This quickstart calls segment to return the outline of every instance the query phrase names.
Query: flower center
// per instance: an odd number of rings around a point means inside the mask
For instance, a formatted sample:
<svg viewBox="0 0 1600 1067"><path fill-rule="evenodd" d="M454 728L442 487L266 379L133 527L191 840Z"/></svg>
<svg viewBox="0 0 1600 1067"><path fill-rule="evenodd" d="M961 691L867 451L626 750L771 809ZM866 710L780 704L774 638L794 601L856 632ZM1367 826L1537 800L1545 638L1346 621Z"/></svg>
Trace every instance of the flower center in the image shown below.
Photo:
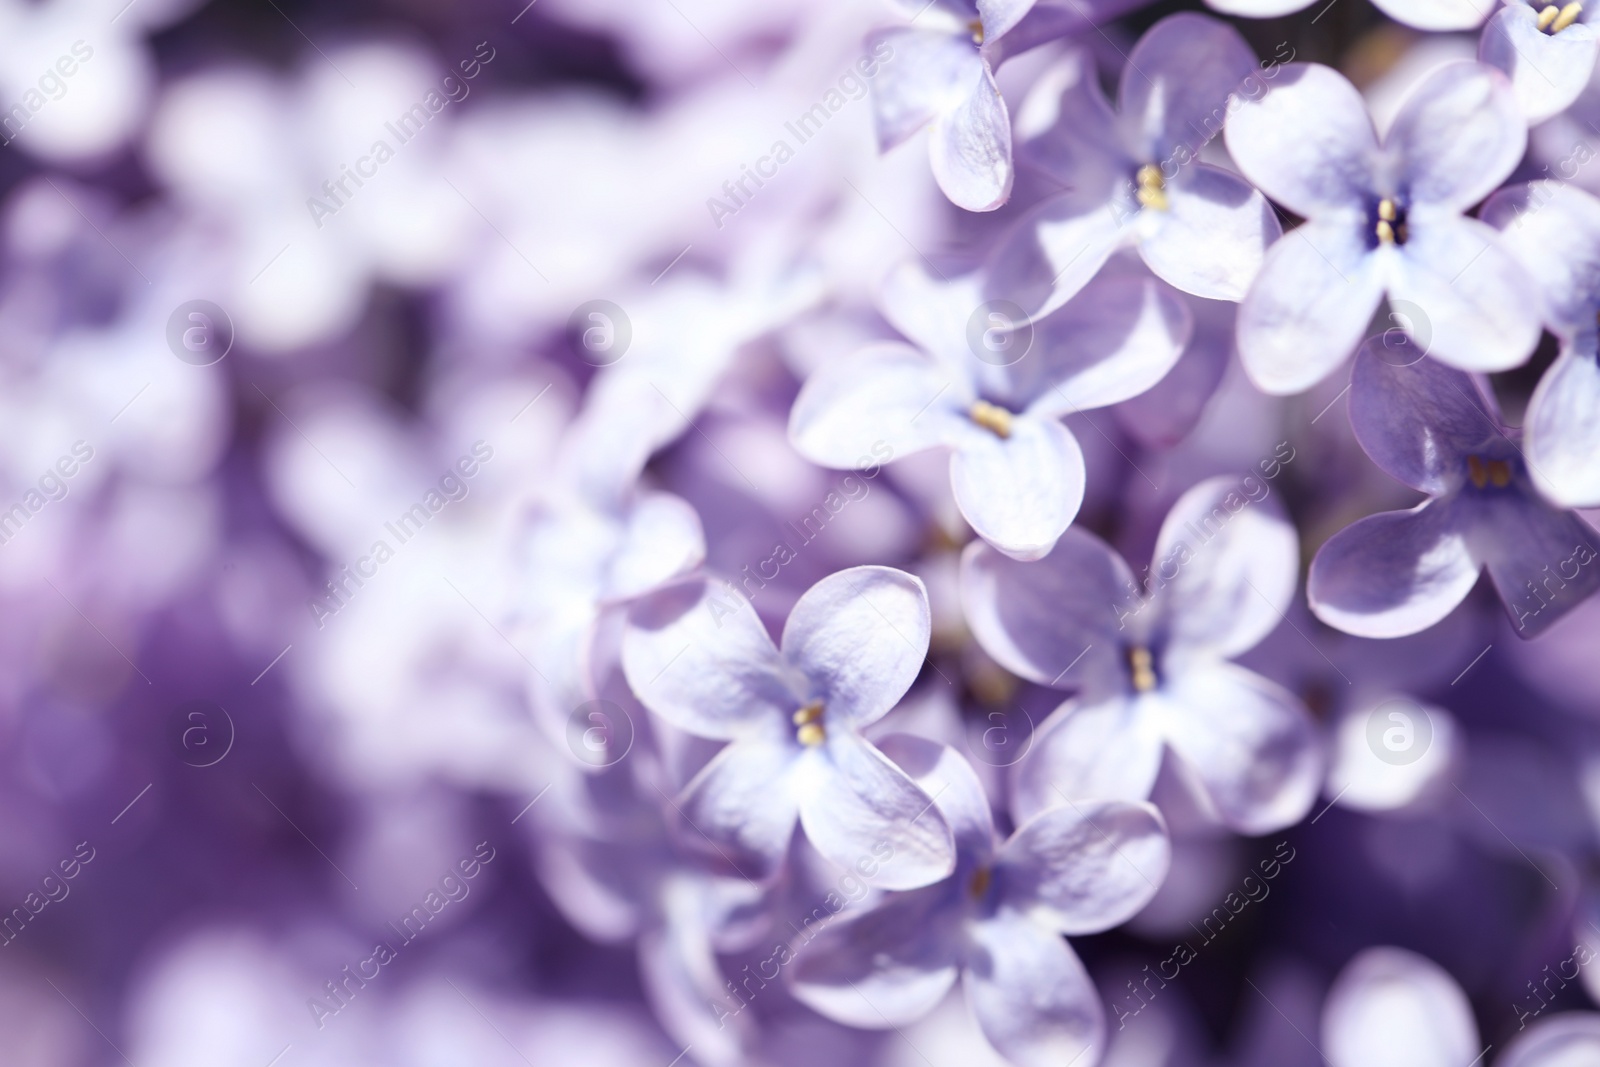
<svg viewBox="0 0 1600 1067"><path fill-rule="evenodd" d="M967 887L969 896L974 900L981 900L987 892L992 883L992 873L989 867L978 867L971 875Z"/></svg>
<svg viewBox="0 0 1600 1067"><path fill-rule="evenodd" d="M1407 241L1408 231L1404 211L1390 198L1383 198L1377 205L1375 231L1380 244L1402 245Z"/></svg>
<svg viewBox="0 0 1600 1067"><path fill-rule="evenodd" d="M983 25L981 19L974 19L969 22L967 27L974 43L981 46L985 40L985 35Z"/></svg>
<svg viewBox="0 0 1600 1067"><path fill-rule="evenodd" d="M1558 9L1554 4L1546 5L1538 14L1537 25L1540 30L1551 35L1558 33L1572 25L1582 14L1582 4L1575 0Z"/></svg>
<svg viewBox="0 0 1600 1067"><path fill-rule="evenodd" d="M1136 692L1148 692L1157 686L1158 681L1151 652L1143 646L1131 646L1127 652L1128 667L1132 684Z"/></svg>
<svg viewBox="0 0 1600 1067"><path fill-rule="evenodd" d="M1143 164L1136 173L1136 198L1143 207L1165 211L1169 205L1165 190L1165 181L1159 167L1154 164Z"/></svg>
<svg viewBox="0 0 1600 1067"><path fill-rule="evenodd" d="M1004 408L981 399L973 403L968 413L973 422L1003 439L1010 438L1014 415Z"/></svg>
<svg viewBox="0 0 1600 1067"><path fill-rule="evenodd" d="M813 700L793 713L792 720L796 728L796 738L803 746L814 747L821 745L826 740L826 732L821 720L823 716L824 706L820 700Z"/></svg>
<svg viewBox="0 0 1600 1067"><path fill-rule="evenodd" d="M1510 464L1503 460L1490 460L1486 462L1477 455L1468 455L1467 462L1469 477L1476 488L1483 489L1492 484L1496 488L1504 488L1510 484L1512 475Z"/></svg>

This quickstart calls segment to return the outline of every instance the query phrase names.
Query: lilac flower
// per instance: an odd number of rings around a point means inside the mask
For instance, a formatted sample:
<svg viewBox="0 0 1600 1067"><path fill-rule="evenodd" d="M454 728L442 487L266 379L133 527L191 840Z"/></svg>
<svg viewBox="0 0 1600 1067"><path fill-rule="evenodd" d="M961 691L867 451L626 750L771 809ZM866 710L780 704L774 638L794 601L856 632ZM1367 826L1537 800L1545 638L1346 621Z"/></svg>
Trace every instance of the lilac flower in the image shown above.
<svg viewBox="0 0 1600 1067"><path fill-rule="evenodd" d="M1377 947L1364 950L1348 963L1335 982L1323 1007L1322 1048L1331 1067L1446 1067L1479 1062L1485 1053L1468 998L1454 979L1429 959L1399 948ZM1600 1058L1600 1013L1572 1012L1541 1019L1522 1030L1495 1062L1496 1067L1576 1067Z"/></svg>
<svg viewBox="0 0 1600 1067"><path fill-rule="evenodd" d="M1529 471L1537 487L1552 500L1571 507L1600 505L1600 325L1600 200L1561 182L1541 181L1500 190L1483 208L1483 219L1502 230L1503 240L1535 282L1543 301L1545 323L1562 341L1560 356L1540 381L1529 404L1524 427Z"/></svg>
<svg viewBox="0 0 1600 1067"><path fill-rule="evenodd" d="M1064 415L1120 402L1147 390L1165 375L1181 354L1191 329L1188 308L1150 279L1107 278L1053 314L1011 333L1004 313L990 317L996 328L976 339L971 313L982 308L971 277L940 287L908 268L891 277L884 294L884 314L917 347L897 342L880 343L822 368L807 381L791 411L790 434L797 451L823 466L860 469L937 446L951 448L950 478L956 504L978 535L1016 559L1036 559L1047 552L1076 515L1084 494L1085 473L1079 444L1060 420Z"/></svg>
<svg viewBox="0 0 1600 1067"><path fill-rule="evenodd" d="M1577 0L1558 5L1531 0L1507 0L1484 28L1478 51L1480 61L1503 71L1509 77L1515 98L1530 123L1538 123L1566 109L1576 100L1588 83L1596 63L1596 37L1588 22L1589 14Z"/></svg>
<svg viewBox="0 0 1600 1067"><path fill-rule="evenodd" d="M1039 728L1034 751L1016 767L1012 809L1023 820L1068 798L1090 797L1141 800L1149 796L1168 748L1193 772L1218 817L1237 832L1263 833L1292 824L1304 815L1316 795L1322 771L1315 730L1301 701L1279 685L1227 661L1253 647L1278 624L1296 589L1298 542L1294 529L1263 494L1264 482L1220 477L1195 485L1176 502L1161 529L1143 589L1121 557L1093 535L1070 529L1050 554L1036 564L1020 565L981 545L970 546L962 562L962 602L981 647L1009 670L1041 685L1075 685L1078 692Z"/></svg>
<svg viewBox="0 0 1600 1067"><path fill-rule="evenodd" d="M1081 6L1071 12L1028 0L896 0L913 25L877 32L869 37L870 56L881 63L872 84L875 123L880 150L887 151L931 124L930 159L936 182L954 204L971 211L993 211L1009 199L1014 176L1009 114L992 72L1008 57L1063 33L1087 19ZM1038 6L1038 14L1024 32L1012 33ZM1092 7L1116 7L1101 0Z"/></svg>
<svg viewBox="0 0 1600 1067"><path fill-rule="evenodd" d="M1480 0L1374 0L1375 6L1392 19L1417 29L1435 31L1463 30L1475 28L1484 21L1485 11ZM1256 19L1275 18L1303 10L1310 6L1313 0L1206 0L1208 6L1227 14Z"/></svg>
<svg viewBox="0 0 1600 1067"><path fill-rule="evenodd" d="M760 881L777 873L797 820L821 855L888 888L911 888L945 877L955 861L949 829L926 795L858 732L887 713L912 684L928 652L931 619L924 586L913 576L888 567L855 567L819 581L795 603L777 647L738 593L702 580L665 591L634 607L622 641L622 665L629 684L644 705L680 730L730 743L687 785L677 804L690 830L737 872Z"/></svg>
<svg viewBox="0 0 1600 1067"><path fill-rule="evenodd" d="M1410 96L1381 142L1356 89L1333 69L1306 63L1283 68L1272 91L1241 106L1228 120L1226 142L1241 170L1272 198L1308 220L1274 244L1239 313L1240 357L1255 383L1267 393L1302 392L1330 373L1356 346L1385 295L1421 311L1407 316L1407 330L1432 356L1469 371L1503 370L1524 362L1538 340L1537 296L1492 227L1460 214L1494 190L1522 158L1526 127L1502 75L1479 63L1451 63L1435 71Z"/></svg>
<svg viewBox="0 0 1600 1067"><path fill-rule="evenodd" d="M1082 54L1071 55L1038 83L1019 118L1019 130L1032 131L1023 153L1069 190L1042 203L997 251L990 266L989 291L1044 315L1081 289L1119 247L1135 246L1152 271L1177 288L1204 298L1241 300L1260 266L1265 250L1282 232L1266 200L1237 175L1198 161L1202 149L1221 129L1238 100L1235 90L1261 92L1254 55L1236 30L1212 18L1181 12L1152 26L1133 50L1122 73L1115 114L1101 92L1092 63Z"/></svg>
<svg viewBox="0 0 1600 1067"><path fill-rule="evenodd" d="M1355 436L1371 459L1393 477L1430 497L1410 511L1384 512L1360 520L1328 539L1312 562L1307 597L1318 617L1335 628L1363 637L1396 637L1418 632L1445 617L1464 599L1485 567L1520 637L1535 637L1600 586L1600 536L1577 515L1545 501L1533 483L1516 434L1503 426L1495 401L1481 382L1426 358L1403 367L1390 364L1380 343L1372 342L1357 356L1349 404Z"/></svg>
<svg viewBox="0 0 1600 1067"><path fill-rule="evenodd" d="M797 951L792 987L797 997L827 1017L858 1027L894 1027L932 1012L960 976L972 1012L989 1043L1017 1067L1059 1067L1105 1046L1105 1019L1100 999L1077 956L1060 935L1097 933L1122 923L1145 907L1166 875L1171 855L1162 816L1151 805L1096 801L1050 810L1023 824L1010 838L1000 843L982 786L970 765L949 747L906 734L885 741L885 746L937 800L955 832L958 860L951 876L932 886L890 896L869 912L825 928Z"/></svg>

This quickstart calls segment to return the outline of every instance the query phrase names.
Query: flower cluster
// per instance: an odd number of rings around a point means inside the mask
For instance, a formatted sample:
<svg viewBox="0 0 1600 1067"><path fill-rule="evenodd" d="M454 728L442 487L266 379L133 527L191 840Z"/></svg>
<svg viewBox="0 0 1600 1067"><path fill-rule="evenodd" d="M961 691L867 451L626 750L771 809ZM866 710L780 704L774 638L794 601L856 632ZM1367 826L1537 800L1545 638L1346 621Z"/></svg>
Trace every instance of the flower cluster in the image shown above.
<svg viewBox="0 0 1600 1067"><path fill-rule="evenodd" d="M0 890L0 1025L7 1066L599 1063L599 1067L1253 1067L1580 1067L1600 1056L1600 509L1600 41L1580 0L1220 0L1159 8L1137 0L573 0L234 5L194 0L1 0L0 121L11 164L0 198L0 593L14 609L0 630Z"/></svg>

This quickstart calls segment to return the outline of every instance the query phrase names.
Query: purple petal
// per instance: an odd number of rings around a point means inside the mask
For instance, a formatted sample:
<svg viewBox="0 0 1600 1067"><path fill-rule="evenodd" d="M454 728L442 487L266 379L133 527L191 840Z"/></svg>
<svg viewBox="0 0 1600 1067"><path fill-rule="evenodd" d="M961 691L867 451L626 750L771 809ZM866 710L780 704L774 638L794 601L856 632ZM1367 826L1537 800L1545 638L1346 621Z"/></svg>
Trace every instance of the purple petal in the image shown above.
<svg viewBox="0 0 1600 1067"><path fill-rule="evenodd" d="M980 16L986 42L1001 37L1023 19L1039 0L976 0L976 6Z"/></svg>
<svg viewBox="0 0 1600 1067"><path fill-rule="evenodd" d="M1385 347L1381 341L1373 341L1359 352L1353 372L1349 405L1351 423L1358 441L1372 461L1398 481L1431 495L1441 495L1462 484L1467 474L1466 457L1501 439L1494 412L1470 376L1430 359L1419 358L1416 346Z"/></svg>
<svg viewBox="0 0 1600 1067"><path fill-rule="evenodd" d="M750 738L731 742L694 777L674 804L674 830L682 844L706 857L720 869L754 881L766 881L781 869L793 832L798 806L795 794L799 781L801 748L787 739Z"/></svg>
<svg viewBox="0 0 1600 1067"><path fill-rule="evenodd" d="M819 465L843 469L861 469L936 446L949 440L951 421L961 418L959 411L970 402L967 385L923 353L900 343L884 343L869 346L846 358L830 361L810 375L791 408L788 434L797 452Z"/></svg>
<svg viewBox="0 0 1600 1067"><path fill-rule="evenodd" d="M703 561L705 553L704 535L699 517L691 506L680 498L666 493L642 493L623 517L622 538L610 563L604 595L611 600L632 599L692 570Z"/></svg>
<svg viewBox="0 0 1600 1067"><path fill-rule="evenodd" d="M1358 345L1385 291L1381 262L1369 251L1353 217L1307 222L1284 235L1268 252L1262 268L1239 310L1237 339L1241 360L1253 383L1265 392L1279 395L1305 391L1332 372Z"/></svg>
<svg viewBox="0 0 1600 1067"><path fill-rule="evenodd" d="M1221 132L1228 113L1229 97L1256 68L1255 55L1238 31L1220 20L1193 12L1180 12L1162 19L1147 30L1133 49L1122 72L1118 96L1118 110L1128 144L1140 162L1157 163L1167 160L1180 145L1196 155L1204 144Z"/></svg>
<svg viewBox="0 0 1600 1067"><path fill-rule="evenodd" d="M1341 530L1324 544L1313 560L1307 582L1308 599L1315 614L1327 624L1346 633L1370 638L1392 638L1419 632L1443 619L1463 600L1476 582L1479 569L1450 505L1431 500L1410 511L1386 512L1366 517Z"/></svg>
<svg viewBox="0 0 1600 1067"><path fill-rule="evenodd" d="M1036 732L1034 750L1017 766L1011 806L1016 819L1028 819L1044 811L1075 801L1107 799L1142 801L1149 797L1161 765L1164 743L1159 723L1144 712L1149 701L1116 695L1093 702L1086 698L1065 703Z"/></svg>
<svg viewBox="0 0 1600 1067"><path fill-rule="evenodd" d="M963 553L960 581L962 607L968 623L982 648L1006 669L1038 684L1062 687L1091 686L1101 691L1116 686L1121 671L1116 652L1124 614L1139 610L1133 575L1122 559L1099 539L1078 529L1068 529L1048 555L1033 563L1020 563L983 544L972 544Z"/></svg>
<svg viewBox="0 0 1600 1067"><path fill-rule="evenodd" d="M943 193L957 206L976 212L995 210L1009 198L1014 177L1009 113L987 64L981 63L965 99L936 118L929 148L933 174Z"/></svg>
<svg viewBox="0 0 1600 1067"><path fill-rule="evenodd" d="M982 76L984 64L972 40L943 30L900 29L874 34L868 44L875 48L884 43L892 50L892 58L883 64L872 81L874 118L880 152L896 146L939 117L956 107Z"/></svg>
<svg viewBox="0 0 1600 1067"><path fill-rule="evenodd" d="M1139 164L1125 148L1115 116L1101 88L1092 53L1076 49L1066 54L1044 73L1030 91L1018 115L1019 154L1073 188L1106 191L1115 185L1130 182Z"/></svg>
<svg viewBox="0 0 1600 1067"><path fill-rule="evenodd" d="M653 1012L675 1039L699 1049L708 1067L731 1067L743 1060L742 1039L749 1034L748 1020L735 1016L732 1027L717 1007L726 997L723 978L715 958L703 917L696 911L695 886L680 881L666 895L667 921L641 932L637 948L641 982Z"/></svg>
<svg viewBox="0 0 1600 1067"><path fill-rule="evenodd" d="M1301 216L1312 218L1339 211L1360 208L1374 191L1378 141L1363 99L1349 81L1331 68L1315 64L1290 64L1279 68L1270 89L1254 99L1243 99L1227 121L1225 137L1230 154L1246 178L1267 195Z"/></svg>
<svg viewBox="0 0 1600 1067"><path fill-rule="evenodd" d="M1343 970L1327 996L1322 1023L1322 1044L1331 1067L1452 1067L1469 1063L1482 1052L1470 1004L1458 984L1436 964L1412 952L1381 946L1360 952Z"/></svg>
<svg viewBox="0 0 1600 1067"><path fill-rule="evenodd" d="M1050 928L1069 935L1098 933L1121 924L1143 909L1165 879L1172 855L1164 820L1152 805L1115 802L1067 803L1026 821L999 851L996 872L1004 889L1005 903Z"/></svg>
<svg viewBox="0 0 1600 1067"><path fill-rule="evenodd" d="M1574 512L1554 507L1532 492L1512 491L1496 494L1504 498L1484 501L1474 511L1476 520L1468 541L1474 556L1485 565L1516 631L1523 638L1535 638L1600 589L1600 534Z"/></svg>
<svg viewBox="0 0 1600 1067"><path fill-rule="evenodd" d="M1600 200L1564 182L1547 180L1506 187L1493 195L1480 212L1480 218L1500 231L1503 246L1514 256L1540 295L1549 327L1566 337L1594 328L1596 307L1600 302Z"/></svg>
<svg viewBox="0 0 1600 1067"><path fill-rule="evenodd" d="M645 706L675 726L698 736L719 739L756 736L772 737L798 705L797 696L782 684L782 659L752 607L736 590L710 581L700 581L660 592L632 608L622 643L622 666L630 687Z"/></svg>
<svg viewBox="0 0 1600 1067"><path fill-rule="evenodd" d="M884 1028L912 1023L934 1009L953 986L960 970L959 905L949 886L939 885L892 895L881 904L856 917L827 925L806 923L804 938L796 946L790 987L798 1000L834 1021L861 1028Z"/></svg>
<svg viewBox="0 0 1600 1067"><path fill-rule="evenodd" d="M1181 355L1193 325L1185 302L1153 279L1132 277L1100 277L1054 314L1035 324L1031 349L1006 371L1011 398L1031 416L1053 418L1114 404L1146 391L1164 377Z"/></svg>
<svg viewBox="0 0 1600 1067"><path fill-rule="evenodd" d="M1487 22L1480 40L1478 60L1504 72L1510 79L1512 92L1527 123L1538 123L1565 110L1576 100L1588 83L1596 63L1596 39L1592 28L1579 21L1554 34L1539 29L1537 12L1529 3L1507 3Z"/></svg>
<svg viewBox="0 0 1600 1067"><path fill-rule="evenodd" d="M954 869L956 857L951 830L931 798L871 744L851 732L833 732L823 747L807 751L797 782L800 819L809 840L821 855L843 868L859 874L868 883L886 889L911 889L945 879Z"/></svg>
<svg viewBox="0 0 1600 1067"><path fill-rule="evenodd" d="M1085 479L1084 457L1076 440L1061 422L1024 413L1013 418L1009 435L1004 438L974 425L951 456L950 475L955 501L963 516L979 536L1012 557L1025 560L1037 559L1048 553L1076 515L1083 498Z"/></svg>
<svg viewBox="0 0 1600 1067"><path fill-rule="evenodd" d="M1322 761L1317 730L1301 702L1281 686L1234 664L1224 663L1174 672L1167 681L1165 727L1167 741L1199 779L1224 823L1243 834L1268 834L1299 822L1309 811L1322 782Z"/></svg>
<svg viewBox="0 0 1600 1067"><path fill-rule="evenodd" d="M1162 526L1154 552L1150 581L1155 589L1170 660L1197 653L1229 659L1255 646L1282 621L1298 583L1299 548L1297 534L1265 481L1253 476L1218 476L1192 487L1174 504Z"/></svg>
<svg viewBox="0 0 1600 1067"><path fill-rule="evenodd" d="M1115 411L1122 428L1148 449L1171 449L1195 428L1222 379L1234 349L1237 307L1229 302L1190 299L1194 328L1189 344L1173 369L1150 390L1119 405Z"/></svg>
<svg viewBox="0 0 1600 1067"><path fill-rule="evenodd" d="M1180 290L1202 298L1241 301L1260 270L1267 249L1283 234L1275 212L1259 192L1235 175L1210 165L1195 163L1185 167L1168 187L1168 208L1146 211L1154 224L1138 246L1145 262L1158 276Z"/></svg>
<svg viewBox="0 0 1600 1067"><path fill-rule="evenodd" d="M1105 1025L1103 1010L1098 994L1078 958L1061 937L1013 911L1003 909L993 917L968 926L972 946L963 979L970 1006L988 1042L1015 1067L1061 1067L1083 1057L1088 1050L1103 1046Z"/></svg>
<svg viewBox="0 0 1600 1067"><path fill-rule="evenodd" d="M1539 340L1541 308L1538 292L1513 256L1501 245L1497 231L1481 222L1445 211L1416 209L1409 215L1409 238L1391 258L1392 270L1389 286L1391 305L1419 322L1408 323L1407 331L1429 355L1463 369L1488 372L1509 369L1525 362Z"/></svg>
<svg viewBox="0 0 1600 1067"><path fill-rule="evenodd" d="M1066 303L1097 275L1103 265L1118 248L1134 239L1134 230L1128 224L1137 213L1127 193L1116 187L1105 190L1091 188L1050 198L1022 218L997 245L985 268L985 293L992 299L1010 300L1035 319L1042 318Z"/></svg>
<svg viewBox="0 0 1600 1067"><path fill-rule="evenodd" d="M786 662L802 673L811 685L805 697L823 702L825 728L858 729L876 721L893 708L914 681L926 658L931 636L931 615L926 590L920 579L891 567L861 566L839 571L817 582L794 604L779 642Z"/></svg>
<svg viewBox="0 0 1600 1067"><path fill-rule="evenodd" d="M1385 149L1399 154L1399 191L1408 193L1413 207L1424 205L1463 211L1487 197L1511 174L1526 149L1527 127L1503 74L1476 62L1449 63L1429 75L1405 100L1385 139Z"/></svg>
<svg viewBox="0 0 1600 1067"><path fill-rule="evenodd" d="M1526 417L1526 451L1529 469L1540 491L1554 501L1567 507L1590 507L1600 505L1600 417L1600 366L1596 335L1591 330L1566 346L1535 388Z"/></svg>
<svg viewBox="0 0 1600 1067"><path fill-rule="evenodd" d="M900 767L935 803L951 828L962 861L986 862L993 850L995 831L992 811L982 783L969 762L950 746L909 734L894 734L880 740L880 750Z"/></svg>

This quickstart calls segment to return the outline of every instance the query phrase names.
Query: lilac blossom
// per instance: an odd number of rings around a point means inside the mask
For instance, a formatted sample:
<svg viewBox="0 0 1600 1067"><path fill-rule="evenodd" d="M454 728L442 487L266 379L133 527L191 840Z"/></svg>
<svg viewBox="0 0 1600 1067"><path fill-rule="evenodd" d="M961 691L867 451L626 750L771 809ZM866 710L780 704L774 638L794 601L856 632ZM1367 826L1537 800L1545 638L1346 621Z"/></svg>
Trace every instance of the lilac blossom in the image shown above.
<svg viewBox="0 0 1600 1067"><path fill-rule="evenodd" d="M1371 459L1390 476L1429 497L1413 509L1370 515L1334 535L1319 550L1309 571L1308 598L1318 617L1334 628L1363 637L1397 637L1418 632L1440 621L1464 600L1486 568L1517 634L1525 638L1536 637L1600 586L1600 535L1576 514L1546 500L1535 485L1517 432L1504 426L1495 399L1482 381L1426 358L1398 367L1381 342L1370 342L1359 354L1352 377L1349 415L1358 441Z"/></svg>
<svg viewBox="0 0 1600 1067"><path fill-rule="evenodd" d="M1524 422L1528 469L1536 486L1552 500L1570 507L1600 506L1600 377L1600 200L1565 183L1545 180L1500 190L1485 206L1481 217L1501 230L1505 243L1537 285L1547 326L1561 339L1560 355L1540 381L1530 401Z"/></svg>
<svg viewBox="0 0 1600 1067"><path fill-rule="evenodd" d="M928 650L931 618L922 581L894 568L867 566L840 571L814 585L793 607L777 646L738 591L703 579L663 591L633 608L622 646L622 670L639 700L667 722L693 735L731 742L688 784L677 802L691 843L699 842L735 872L758 881L777 874L798 820L820 854L845 868L871 865L877 886L909 889L947 876L955 860L949 826L920 788L859 733L890 710L918 675Z"/></svg>
<svg viewBox="0 0 1600 1067"><path fill-rule="evenodd" d="M1166 875L1171 853L1160 813L1148 803L1092 802L1055 808L1023 823L1009 839L999 841L986 795L972 767L951 748L917 737L895 734L884 747L936 800L956 835L957 863L949 878L923 888L889 895L872 910L824 929L798 952L791 985L797 997L829 1018L860 1027L898 1027L930 1013L961 978L971 1010L988 1042L1016 1067L1055 1067L1078 1060L1095 1063L1105 1044L1104 1008L1088 974L1063 936L1096 933L1118 925L1145 907Z"/></svg>
<svg viewBox="0 0 1600 1067"><path fill-rule="evenodd" d="M1016 559L1036 559L1047 553L1075 516L1083 497L1085 478L1082 453L1063 416L1124 401L1155 385L1177 361L1191 332L1190 314L1181 301L1149 278L1107 278L1051 315L1013 331L1017 324L1002 312L973 323L983 309L971 276L939 286L908 266L890 278L883 296L884 314L913 343L883 342L821 368L808 379L791 412L790 436L800 454L824 466L860 469L941 445L951 450L950 479L956 505L978 535ZM990 331L975 344L974 332Z"/></svg>
<svg viewBox="0 0 1600 1067"><path fill-rule="evenodd" d="M1479 60L1506 73L1517 101L1530 123L1540 122L1567 109L1581 94L1595 68L1597 46L1594 31L1588 24L1593 8L1587 10L1576 0L1557 5L1528 0L1506 0L1485 26L1479 45Z"/></svg>
<svg viewBox="0 0 1600 1067"><path fill-rule="evenodd" d="M987 290L1042 315L1077 293L1119 248L1134 246L1152 271L1178 289L1203 298L1239 301L1258 272L1265 250L1282 233L1277 219L1263 196L1234 173L1200 160L1201 153L1242 99L1259 94L1273 70L1257 75L1255 58L1238 32L1216 19L1183 12L1157 22L1138 42L1121 74L1116 111L1104 100L1091 59L1084 53L1069 54L1037 83L1018 121L1026 139L1021 153L1067 191L1049 198L1025 218L997 250L988 270Z"/></svg>
<svg viewBox="0 0 1600 1067"><path fill-rule="evenodd" d="M1503 75L1478 63L1452 63L1439 68L1414 89L1381 141L1357 90L1337 71L1315 64L1294 64L1280 71L1271 92L1242 104L1227 120L1226 144L1244 174L1273 199L1308 220L1275 243L1240 309L1238 335L1242 362L1258 387L1276 395L1303 391L1328 375L1355 349L1384 296L1415 309L1403 318L1408 333L1433 357L1469 371L1499 371L1524 363L1538 339L1537 294L1492 227L1462 214L1507 178L1524 153L1527 129Z"/></svg>
<svg viewBox="0 0 1600 1067"><path fill-rule="evenodd" d="M1260 642L1280 622L1297 584L1298 537L1259 479L1209 479L1186 492L1167 515L1142 583L1113 550L1093 535L1074 528L1037 564L1019 564L980 544L969 547L962 563L962 602L974 634L985 650L1007 669L1036 684L1072 686L1077 692L1039 728L1034 749L1015 769L1012 809L1022 819L1073 798L1147 799L1168 749L1195 776L1207 801L1224 824L1242 833L1265 833L1294 823L1306 813L1318 790L1322 771L1316 731L1298 697L1265 678L1228 661Z"/></svg>
<svg viewBox="0 0 1600 1067"><path fill-rule="evenodd" d="M1398 22L1417 29L1431 31L1467 30L1479 26L1485 18L1486 10L1482 0L1375 0L1375 6L1386 15ZM1312 7L1313 0L1206 0L1209 7L1226 14L1257 19L1275 18ZM1325 7L1319 7L1319 17Z"/></svg>

